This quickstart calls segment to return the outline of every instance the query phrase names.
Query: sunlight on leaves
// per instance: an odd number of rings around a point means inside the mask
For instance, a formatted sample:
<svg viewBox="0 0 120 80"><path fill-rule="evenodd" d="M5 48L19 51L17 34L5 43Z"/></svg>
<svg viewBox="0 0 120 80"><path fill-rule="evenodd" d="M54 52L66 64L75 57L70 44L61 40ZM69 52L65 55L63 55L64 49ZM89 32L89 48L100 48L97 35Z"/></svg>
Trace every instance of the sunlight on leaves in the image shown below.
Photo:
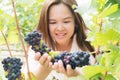
<svg viewBox="0 0 120 80"><path fill-rule="evenodd" d="M99 16L101 18L103 18L107 16L112 14L118 10L118 4L115 4L113 5L109 7L109 6L102 11Z"/></svg>
<svg viewBox="0 0 120 80"><path fill-rule="evenodd" d="M91 77L95 75L95 74L102 73L104 72L104 68L103 70L101 66L85 66L87 67L83 67L82 70L84 74L85 77L89 79Z"/></svg>

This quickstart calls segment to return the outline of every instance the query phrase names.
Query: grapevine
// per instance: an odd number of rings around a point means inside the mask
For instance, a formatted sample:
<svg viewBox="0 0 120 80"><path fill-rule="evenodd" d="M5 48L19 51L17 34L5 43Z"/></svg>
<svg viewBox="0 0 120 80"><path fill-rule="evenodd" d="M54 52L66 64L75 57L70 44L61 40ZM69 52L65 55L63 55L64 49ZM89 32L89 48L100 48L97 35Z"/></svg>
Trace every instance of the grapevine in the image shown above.
<svg viewBox="0 0 120 80"><path fill-rule="evenodd" d="M59 62L57 61L62 60L64 66L66 69L66 65L69 64L71 65L72 69L75 69L77 67L81 67L87 65L89 65L89 58L90 54L88 52L82 51L77 51L73 53L70 53L65 51L61 52L57 51L53 51L49 48L48 47L42 40L42 34L40 33L36 30L30 33L25 37L25 41L30 45L31 45L31 49L35 51L36 52L40 52L41 54L42 55L47 52L53 59L52 60L53 64L55 62Z"/></svg>

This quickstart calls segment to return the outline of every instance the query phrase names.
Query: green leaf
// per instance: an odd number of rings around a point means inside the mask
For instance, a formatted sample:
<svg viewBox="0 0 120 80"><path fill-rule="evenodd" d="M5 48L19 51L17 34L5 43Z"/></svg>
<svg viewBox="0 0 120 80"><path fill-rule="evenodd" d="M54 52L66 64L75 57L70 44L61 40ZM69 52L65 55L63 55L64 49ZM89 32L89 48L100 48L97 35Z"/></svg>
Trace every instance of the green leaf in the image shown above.
<svg viewBox="0 0 120 80"><path fill-rule="evenodd" d="M116 57L116 56L110 53L105 53L107 54L104 53L101 59L100 64L102 66L107 70L105 71L109 71L112 67L113 63L114 65L114 61Z"/></svg>
<svg viewBox="0 0 120 80"><path fill-rule="evenodd" d="M118 46L111 44L110 44L106 45L107 46L103 49L109 49L110 50L112 54L116 54L118 56L120 54L120 50Z"/></svg>
<svg viewBox="0 0 120 80"><path fill-rule="evenodd" d="M98 2L102 8L104 5L105 5L108 0L98 0Z"/></svg>
<svg viewBox="0 0 120 80"><path fill-rule="evenodd" d="M103 76L103 74L99 73L96 74L89 79L90 80L102 80Z"/></svg>
<svg viewBox="0 0 120 80"><path fill-rule="evenodd" d="M96 74L100 73L104 73L104 70L101 66L97 65L95 66L86 66L82 68L82 70L84 74L85 78L87 78L88 79Z"/></svg>
<svg viewBox="0 0 120 80"><path fill-rule="evenodd" d="M107 40L108 40L112 42L119 41L120 39L120 34L114 30L113 29L109 29L106 33L105 35Z"/></svg>
<svg viewBox="0 0 120 80"><path fill-rule="evenodd" d="M96 33L94 40L91 44L95 46L96 48L98 45L101 46L107 44L107 42L106 38L102 32L97 32L99 33Z"/></svg>
<svg viewBox="0 0 120 80"><path fill-rule="evenodd" d="M113 75L109 74L107 74L105 78L105 80L118 80L114 78Z"/></svg>
<svg viewBox="0 0 120 80"><path fill-rule="evenodd" d="M103 10L105 6L105 5L108 0L97 0L98 6L97 8L99 12Z"/></svg>
<svg viewBox="0 0 120 80"><path fill-rule="evenodd" d="M109 7L109 6L104 9L100 14L99 17L102 18L106 17L107 16L112 14L118 10L118 4L115 4L113 5Z"/></svg>
<svg viewBox="0 0 120 80"><path fill-rule="evenodd" d="M114 13L108 16L111 18L119 18L120 17L119 12L120 14L120 6L117 11Z"/></svg>
<svg viewBox="0 0 120 80"><path fill-rule="evenodd" d="M91 44L95 46L99 46L97 45L101 46L111 44L115 44L116 42L120 40L120 34L114 30L112 29L110 29L106 32L100 32L96 33L95 37L92 43Z"/></svg>
<svg viewBox="0 0 120 80"><path fill-rule="evenodd" d="M118 15L117 17L119 18L115 18L115 15L112 21L112 18L110 21L113 27L111 28L120 34L120 25L119 27L120 23L120 17ZM120 9L119 12L120 14Z"/></svg>
<svg viewBox="0 0 120 80"><path fill-rule="evenodd" d="M120 68L120 55L117 55L119 56L115 59L114 66L111 71L113 72L111 73L120 79L120 70L119 72Z"/></svg>

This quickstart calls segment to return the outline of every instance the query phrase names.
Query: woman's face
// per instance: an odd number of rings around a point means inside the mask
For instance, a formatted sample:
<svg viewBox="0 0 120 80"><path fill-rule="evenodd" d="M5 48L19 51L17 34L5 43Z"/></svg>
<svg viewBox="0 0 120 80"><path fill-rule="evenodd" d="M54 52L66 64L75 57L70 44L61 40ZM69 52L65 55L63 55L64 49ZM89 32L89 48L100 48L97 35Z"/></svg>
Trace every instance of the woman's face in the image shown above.
<svg viewBox="0 0 120 80"><path fill-rule="evenodd" d="M74 18L72 14L67 6L63 4L57 4L59 5L55 5L51 6L49 14L49 28L50 34L52 38L56 43L57 41L57 44L61 44L59 45L64 44L65 44L69 42L70 41L72 41L70 39L74 33L74 29L75 25Z"/></svg>

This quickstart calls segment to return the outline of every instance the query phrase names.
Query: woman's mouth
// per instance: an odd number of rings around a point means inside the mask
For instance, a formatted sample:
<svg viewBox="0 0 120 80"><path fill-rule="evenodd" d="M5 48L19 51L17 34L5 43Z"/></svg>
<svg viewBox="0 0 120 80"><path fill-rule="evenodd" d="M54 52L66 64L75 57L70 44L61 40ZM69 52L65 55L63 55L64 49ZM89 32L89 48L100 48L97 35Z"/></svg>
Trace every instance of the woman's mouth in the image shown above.
<svg viewBox="0 0 120 80"><path fill-rule="evenodd" d="M58 39L61 39L65 37L66 33L57 33L56 36Z"/></svg>

